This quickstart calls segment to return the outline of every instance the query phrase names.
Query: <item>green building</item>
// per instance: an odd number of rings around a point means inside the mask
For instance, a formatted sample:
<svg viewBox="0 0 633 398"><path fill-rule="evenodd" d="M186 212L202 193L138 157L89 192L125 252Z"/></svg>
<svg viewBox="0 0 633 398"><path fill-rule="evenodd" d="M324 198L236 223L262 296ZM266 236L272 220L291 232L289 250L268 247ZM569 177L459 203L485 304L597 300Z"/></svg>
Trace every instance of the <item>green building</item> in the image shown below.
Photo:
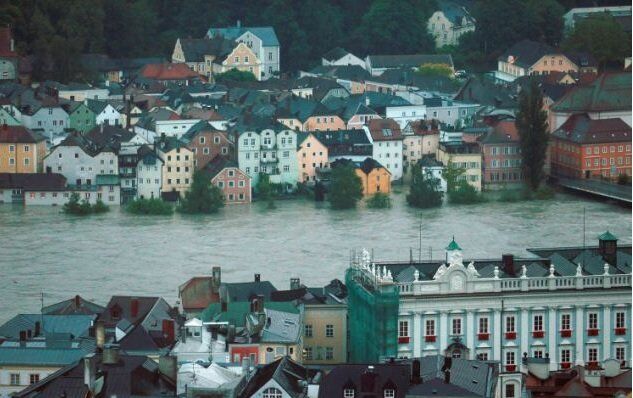
<svg viewBox="0 0 633 398"><path fill-rule="evenodd" d="M69 120L70 128L81 132L85 132L89 131L96 126L96 116L94 112L90 109L82 102L71 102L68 107L67 111L69 115Z"/></svg>
<svg viewBox="0 0 633 398"><path fill-rule="evenodd" d="M4 107L0 107L0 125L16 126L20 126L21 122L12 114L6 109Z"/></svg>
<svg viewBox="0 0 633 398"><path fill-rule="evenodd" d="M391 275L385 270L372 264L368 252L364 251L356 257L346 272L346 285L348 289L348 312L349 348L348 359L350 363L375 363L387 358L397 357L397 328L399 304L399 293Z"/></svg>

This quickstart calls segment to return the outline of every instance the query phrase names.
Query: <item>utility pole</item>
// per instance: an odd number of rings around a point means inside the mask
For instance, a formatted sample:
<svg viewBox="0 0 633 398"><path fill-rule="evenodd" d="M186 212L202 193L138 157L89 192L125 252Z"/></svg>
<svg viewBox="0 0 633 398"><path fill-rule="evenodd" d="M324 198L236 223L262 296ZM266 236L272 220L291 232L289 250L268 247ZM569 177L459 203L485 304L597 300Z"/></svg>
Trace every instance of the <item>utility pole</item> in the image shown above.
<svg viewBox="0 0 633 398"><path fill-rule="evenodd" d="M422 225L420 221L419 228L419 261L421 264L422 250Z"/></svg>

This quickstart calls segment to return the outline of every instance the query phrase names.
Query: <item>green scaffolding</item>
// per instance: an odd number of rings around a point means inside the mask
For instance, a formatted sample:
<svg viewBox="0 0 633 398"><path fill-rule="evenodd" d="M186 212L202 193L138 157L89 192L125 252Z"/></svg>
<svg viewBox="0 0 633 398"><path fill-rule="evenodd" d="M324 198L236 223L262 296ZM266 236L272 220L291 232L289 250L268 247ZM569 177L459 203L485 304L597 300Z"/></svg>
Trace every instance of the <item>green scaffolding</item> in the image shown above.
<svg viewBox="0 0 633 398"><path fill-rule="evenodd" d="M348 320L349 338L348 347L349 353L348 358L350 363L374 363L392 357L397 357L397 331L399 300L399 295L396 285L382 285L377 288L370 275L357 268L351 267L346 271L346 283L348 290Z"/></svg>

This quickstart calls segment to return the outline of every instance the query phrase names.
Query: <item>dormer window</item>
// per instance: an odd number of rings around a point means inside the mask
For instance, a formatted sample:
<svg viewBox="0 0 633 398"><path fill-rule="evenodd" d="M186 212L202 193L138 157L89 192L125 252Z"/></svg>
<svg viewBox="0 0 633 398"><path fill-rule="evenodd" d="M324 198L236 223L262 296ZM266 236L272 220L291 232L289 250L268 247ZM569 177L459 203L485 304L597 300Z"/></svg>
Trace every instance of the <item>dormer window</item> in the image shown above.
<svg viewBox="0 0 633 398"><path fill-rule="evenodd" d="M351 388L345 388L343 392L343 398L354 398L355 396L355 390Z"/></svg>
<svg viewBox="0 0 633 398"><path fill-rule="evenodd" d="M393 389L385 389L384 392L383 397L386 398L395 398L395 390Z"/></svg>

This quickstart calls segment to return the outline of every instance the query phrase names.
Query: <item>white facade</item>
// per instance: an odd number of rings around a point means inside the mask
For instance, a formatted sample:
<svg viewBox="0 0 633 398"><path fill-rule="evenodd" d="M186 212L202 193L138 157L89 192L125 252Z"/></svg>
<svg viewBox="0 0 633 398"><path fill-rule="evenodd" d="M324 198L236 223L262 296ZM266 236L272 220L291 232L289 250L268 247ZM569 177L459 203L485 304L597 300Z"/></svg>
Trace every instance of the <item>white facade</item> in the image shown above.
<svg viewBox="0 0 633 398"><path fill-rule="evenodd" d="M109 98L109 90L105 88L91 87L83 89L73 89L67 88L58 90L58 97L66 99L73 101L82 102L87 99L96 100L105 100Z"/></svg>
<svg viewBox="0 0 633 398"><path fill-rule="evenodd" d="M457 20L449 20L442 9L437 11L428 19L427 28L430 34L434 37L435 41L436 47L442 47L448 45L458 45L460 36L464 34L475 30L475 21L466 10L461 7L454 5L455 8L461 8L460 16L455 16Z"/></svg>
<svg viewBox="0 0 633 398"><path fill-rule="evenodd" d="M426 111L429 118L438 120L442 123L451 126L460 127L473 116L480 107L480 105L475 104L452 102L443 101L442 106L427 107Z"/></svg>
<svg viewBox="0 0 633 398"><path fill-rule="evenodd" d="M96 124L97 125L105 124L113 126L122 126L121 113L116 110L112 105L108 104L101 113L97 114L95 118Z"/></svg>
<svg viewBox="0 0 633 398"><path fill-rule="evenodd" d="M328 60L322 57L322 65L327 66L341 66L356 65L366 69L366 64L364 60L348 52L346 55L336 60Z"/></svg>
<svg viewBox="0 0 633 398"><path fill-rule="evenodd" d="M24 204L27 206L62 206L68 202L72 193L79 193L80 200L84 200L93 205L99 200L109 206L119 206L121 201L120 198L120 185L103 185L101 186L83 187L77 190L55 191L24 191Z"/></svg>
<svg viewBox="0 0 633 398"><path fill-rule="evenodd" d="M386 115L385 118L389 118L394 120L399 124L401 129L405 128L408 123L414 121L426 119L427 110L425 105L406 105L404 106L388 106L385 111Z"/></svg>
<svg viewBox="0 0 633 398"><path fill-rule="evenodd" d="M30 385L31 374L34 377L38 377L38 380L42 380L61 368L61 366L51 367L27 366L2 366L0 369L0 398L9 398L14 393L21 391ZM12 379L15 383L17 380L17 385L12 385Z"/></svg>
<svg viewBox="0 0 633 398"><path fill-rule="evenodd" d="M68 114L60 107L42 107L32 114L22 113L22 125L27 128L39 132L52 142L56 136L59 137L65 135L65 129L70 127L69 118Z"/></svg>
<svg viewBox="0 0 633 398"><path fill-rule="evenodd" d="M403 139L402 137L392 140L374 140L371 135L367 126L362 126L372 144L372 158L384 166L391 173L391 182L396 181L401 179L403 175Z"/></svg>
<svg viewBox="0 0 633 398"><path fill-rule="evenodd" d="M280 70L280 48L278 45L274 46L268 46L264 45L259 37L250 31L247 31L235 40L239 43L243 42L256 54L261 63L261 80L266 80L276 75Z"/></svg>
<svg viewBox="0 0 633 398"><path fill-rule="evenodd" d="M259 180L259 173L269 174L271 183L286 184L292 187L296 186L299 176L297 153L297 134L291 130L284 130L277 132L270 129L266 129L259 132L245 132L240 135L238 142L238 167L251 177L251 186L255 187Z"/></svg>
<svg viewBox="0 0 633 398"><path fill-rule="evenodd" d="M69 185L96 185L96 176L100 174L118 175L118 157L114 152L108 151L102 151L93 156L87 153L79 146L72 146L58 145L52 149L50 153L44 158L44 169L52 172L61 174L65 176Z"/></svg>
<svg viewBox="0 0 633 398"><path fill-rule="evenodd" d="M152 198L160 198L162 185L162 176L163 162L156 154L149 154L139 159L136 170L137 182L137 198L143 198L147 199Z"/></svg>

